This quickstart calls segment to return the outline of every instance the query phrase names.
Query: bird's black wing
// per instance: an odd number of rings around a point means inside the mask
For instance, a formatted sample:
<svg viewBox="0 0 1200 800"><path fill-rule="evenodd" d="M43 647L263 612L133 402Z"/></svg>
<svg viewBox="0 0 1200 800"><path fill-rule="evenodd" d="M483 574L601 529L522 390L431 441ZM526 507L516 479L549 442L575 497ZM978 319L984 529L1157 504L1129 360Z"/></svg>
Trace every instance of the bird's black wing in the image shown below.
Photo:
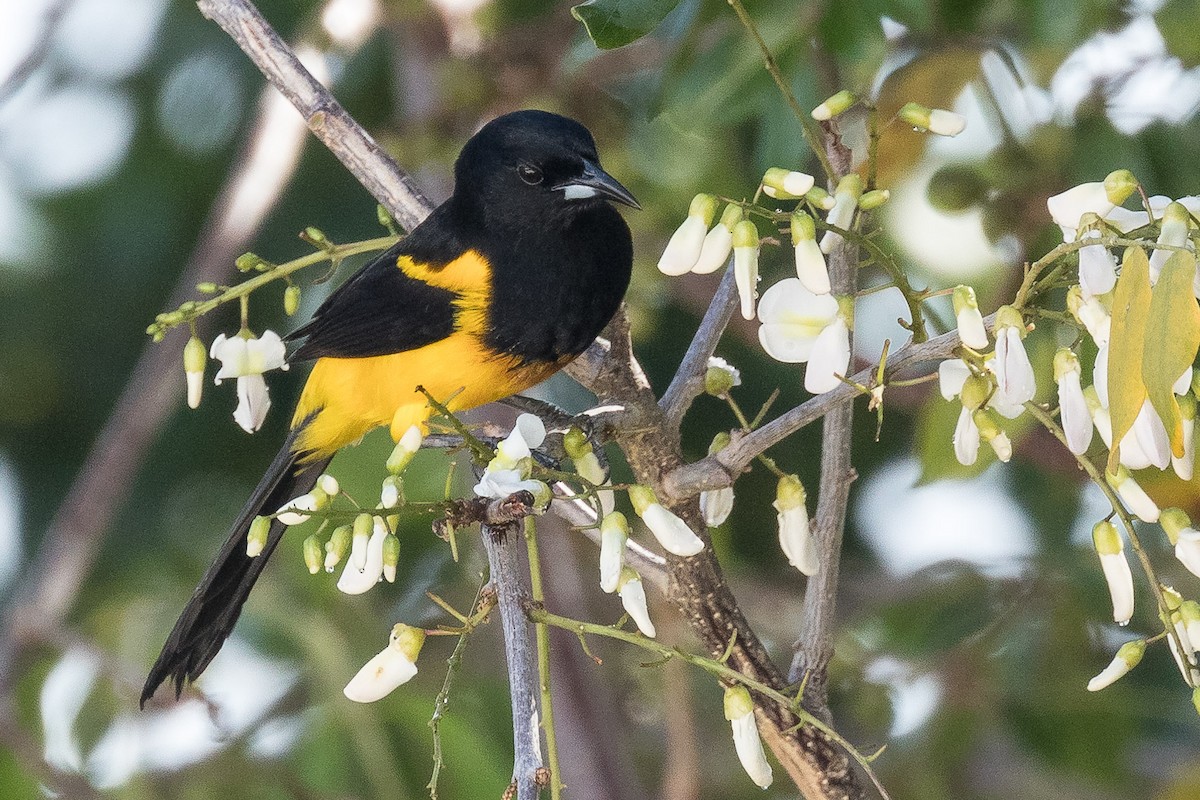
<svg viewBox="0 0 1200 800"><path fill-rule="evenodd" d="M462 253L456 238L448 235L444 215L435 213L410 235L369 263L332 293L317 310L312 320L287 336L287 340L305 339L290 357L291 361L327 357L352 358L384 355L418 348L444 339L454 332L456 293L406 275L397 265L399 257L410 257L423 262L451 260Z"/></svg>

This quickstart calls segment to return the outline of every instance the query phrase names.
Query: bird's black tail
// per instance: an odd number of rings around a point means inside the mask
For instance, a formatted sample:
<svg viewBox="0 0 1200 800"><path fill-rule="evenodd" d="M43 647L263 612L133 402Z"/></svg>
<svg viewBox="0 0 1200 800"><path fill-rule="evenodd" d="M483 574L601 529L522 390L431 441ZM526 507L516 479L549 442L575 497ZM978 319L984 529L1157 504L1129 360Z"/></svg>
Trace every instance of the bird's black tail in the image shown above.
<svg viewBox="0 0 1200 800"><path fill-rule="evenodd" d="M252 558L246 555L246 536L250 525L256 516L273 514L288 501L310 490L332 457L308 460L292 449L303 424L292 431L232 526L227 540L204 576L175 625L147 679L139 703L143 707L163 681L174 681L176 698L180 695L185 681L194 681L213 659L232 630L249 593L286 529L278 520L272 521L265 546L258 556Z"/></svg>

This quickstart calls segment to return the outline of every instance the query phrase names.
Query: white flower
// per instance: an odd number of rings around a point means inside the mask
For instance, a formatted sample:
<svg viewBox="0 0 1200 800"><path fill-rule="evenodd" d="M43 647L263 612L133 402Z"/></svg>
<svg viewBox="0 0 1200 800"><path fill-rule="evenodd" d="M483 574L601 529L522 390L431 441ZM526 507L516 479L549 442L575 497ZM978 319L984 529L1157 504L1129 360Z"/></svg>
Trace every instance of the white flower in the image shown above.
<svg viewBox="0 0 1200 800"><path fill-rule="evenodd" d="M772 768L767 761L755 720L753 704L748 691L744 686L736 685L726 689L724 697L724 715L731 724L735 750L741 763L747 774L756 785L764 789L771 785L773 778Z"/></svg>
<svg viewBox="0 0 1200 800"><path fill-rule="evenodd" d="M698 258L691 271L698 274L708 274L722 267L728 262L733 246L733 230L744 217L744 213L739 205L730 202L726 207L716 225L705 236Z"/></svg>
<svg viewBox="0 0 1200 800"><path fill-rule="evenodd" d="M1106 247L1097 244L1083 247L1079 251L1079 284L1085 299L1106 294L1114 289L1116 280L1116 259ZM1088 238L1100 236L1098 232L1089 232Z"/></svg>
<svg viewBox="0 0 1200 800"><path fill-rule="evenodd" d="M199 338L193 335L189 339L184 349L183 358L187 391L187 402L190 408L199 408L202 396L204 372L207 360L207 352Z"/></svg>
<svg viewBox="0 0 1200 800"><path fill-rule="evenodd" d="M805 374L805 389L814 394L821 394L832 390L841 384L841 378L847 377L851 353L850 342L850 330L844 318L839 314L818 336L814 343Z"/></svg>
<svg viewBox="0 0 1200 800"><path fill-rule="evenodd" d="M1176 247L1184 247L1188 242L1191 215L1183 205L1177 202L1171 202L1163 212L1159 236L1155 244ZM1149 265L1151 284L1155 284L1166 261L1177 251L1155 248L1150 254Z"/></svg>
<svg viewBox="0 0 1200 800"><path fill-rule="evenodd" d="M236 378L239 403L234 413L235 421L246 431L252 433L260 428L271 405L263 373L272 369L288 370L285 348L280 336L267 329L259 339L244 331L230 338L221 333L213 343L210 353L211 357L221 361L222 365L214 379L217 386L226 378Z"/></svg>
<svg viewBox="0 0 1200 800"><path fill-rule="evenodd" d="M976 350L983 350L987 348L989 341L973 288L965 285L960 285L955 288L952 298L959 335L964 344Z"/></svg>
<svg viewBox="0 0 1200 800"><path fill-rule="evenodd" d="M826 223L833 227L848 230L852 224L858 201L862 194L863 184L862 177L853 171L840 179L834 194L834 204L827 214ZM820 242L820 249L828 255L842 239L841 234L828 230Z"/></svg>
<svg viewBox="0 0 1200 800"><path fill-rule="evenodd" d="M1078 358L1069 348L1060 348L1056 354L1054 362L1054 373L1058 386L1058 397L1060 413L1060 420L1070 452L1079 456L1086 452L1091 442L1093 434L1093 423L1081 385L1081 370Z"/></svg>
<svg viewBox="0 0 1200 800"><path fill-rule="evenodd" d="M600 586L605 593L612 593L617 590L623 567L624 553L629 534L629 525L623 513L614 511L604 517L600 525L601 545L599 558Z"/></svg>
<svg viewBox="0 0 1200 800"><path fill-rule="evenodd" d="M544 423L535 415L521 413L508 437L498 443L495 456L488 464L473 491L477 496L504 499L519 491L529 491L534 497L537 508L547 507L553 495L546 483L529 478L532 466L531 452L543 443L546 435Z"/></svg>
<svg viewBox="0 0 1200 800"><path fill-rule="evenodd" d="M1159 508L1130 474L1127 468L1123 466L1119 466L1116 473L1106 475L1107 480L1116 491L1128 510L1144 522L1153 523L1158 521L1160 514Z"/></svg>
<svg viewBox="0 0 1200 800"><path fill-rule="evenodd" d="M1194 528L1188 515L1179 508L1169 508L1162 511L1159 520L1170 542L1174 547L1174 554L1181 564L1196 576L1200 578L1200 531Z"/></svg>
<svg viewBox="0 0 1200 800"><path fill-rule="evenodd" d="M773 504L777 511L777 520L780 546L791 565L807 576L816 575L820 565L815 539L811 531L806 506L806 491L796 475L787 475L780 478L777 487L777 496Z"/></svg>
<svg viewBox="0 0 1200 800"><path fill-rule="evenodd" d="M656 630L649 616L645 591L639 575L632 568L624 567L621 573L618 590L623 606L642 634L650 638L655 638Z"/></svg>
<svg viewBox="0 0 1200 800"><path fill-rule="evenodd" d="M1093 540L1109 590L1112 602L1114 621L1121 625L1127 624L1131 618L1134 610L1134 591L1132 575L1127 559L1123 551L1123 542L1116 528L1111 522L1103 521L1093 527Z"/></svg>
<svg viewBox="0 0 1200 800"><path fill-rule="evenodd" d="M344 695L353 702L368 703L381 699L399 686L411 680L417 673L416 660L424 643L425 634L423 630L402 624L396 624L392 630L388 646L365 664L344 688Z"/></svg>
<svg viewBox="0 0 1200 800"><path fill-rule="evenodd" d="M841 381L838 376L847 376L850 358L850 330L839 303L832 295L813 295L798 279L788 278L777 283L765 292L759 307L760 327L759 338L766 352L777 360L789 363L810 362L805 377L805 387L815 395L834 389Z"/></svg>
<svg viewBox="0 0 1200 800"><path fill-rule="evenodd" d="M337 588L344 593L353 595L362 594L374 587L380 580L383 574L383 558L384 542L389 533L387 526L382 518L376 516L373 520L373 531L367 543L360 567L356 562L354 551L358 546L357 535L352 553L337 583Z"/></svg>
<svg viewBox="0 0 1200 800"><path fill-rule="evenodd" d="M755 315L755 300L757 296L759 245L759 237L755 224L747 219L743 219L734 227L733 234L734 268L736 285L739 293L741 312L745 319L753 319Z"/></svg>
<svg viewBox="0 0 1200 800"><path fill-rule="evenodd" d="M1128 170L1118 170L1107 176L1104 182L1095 182L1082 184L1047 199L1047 207L1054 222L1063 229L1064 241L1073 241L1084 214L1093 213L1102 218L1109 214L1136 190L1137 184Z"/></svg>
<svg viewBox="0 0 1200 800"><path fill-rule="evenodd" d="M485 470L479 482L472 488L476 496L497 499L503 499L521 491L528 491L534 496L534 506L540 509L546 507L552 499L552 493L547 484L541 481L522 477L522 472L514 470L502 470Z"/></svg>
<svg viewBox="0 0 1200 800"><path fill-rule="evenodd" d="M961 359L948 359L941 362L938 369L939 385L940 392L945 400L953 400L960 394L967 379L972 374L969 365Z"/></svg>
<svg viewBox="0 0 1200 800"><path fill-rule="evenodd" d="M688 526L684 521L659 503L652 489L648 487L636 485L629 488L628 493L635 510L663 548L672 554L685 557L695 555L703 550L705 544Z"/></svg>
<svg viewBox="0 0 1200 800"><path fill-rule="evenodd" d="M277 519L283 524L289 526L299 525L308 520L310 516L309 512L315 511L321 507L318 496L313 491L292 499L283 505L276 513Z"/></svg>
<svg viewBox="0 0 1200 800"><path fill-rule="evenodd" d="M1003 405L1020 406L1033 399L1036 391L1033 369L1022 342L1024 327L1018 312L1006 313L1011 307L1005 306L998 312L995 330L996 338L995 362L993 369L997 383L996 393Z"/></svg>
<svg viewBox="0 0 1200 800"><path fill-rule="evenodd" d="M816 242L814 221L806 212L797 209L791 217L791 236L794 247L794 257L798 278L809 291L816 295L827 294L831 291L831 286L824 254Z"/></svg>
<svg viewBox="0 0 1200 800"><path fill-rule="evenodd" d="M1165 426L1149 400L1145 400L1133 425L1132 432L1136 438L1138 444L1151 463L1159 469L1165 469L1170 464L1171 456L1171 449ZM1123 440L1122 448L1126 447Z"/></svg>
<svg viewBox="0 0 1200 800"><path fill-rule="evenodd" d="M423 440L423 434L419 425L411 425L397 441L394 448L386 461L385 466L388 472L393 475L398 475L402 473L422 446Z"/></svg>
<svg viewBox="0 0 1200 800"><path fill-rule="evenodd" d="M1107 347L1111 333L1111 315L1100 299L1095 296L1085 297L1080 286L1072 286L1068 292L1067 299L1067 305L1068 309L1078 322L1083 325L1098 347L1103 348Z"/></svg>
<svg viewBox="0 0 1200 800"><path fill-rule="evenodd" d="M699 259L709 225L714 217L718 202L712 195L698 194L693 199L690 205L688 216L671 237L658 263L659 270L669 276L683 275L691 271Z"/></svg>
<svg viewBox="0 0 1200 800"><path fill-rule="evenodd" d="M964 406L961 410L953 437L953 444L956 458L963 466L971 466L976 462L981 441L979 429L974 420L974 415L972 411Z"/></svg>
<svg viewBox="0 0 1200 800"><path fill-rule="evenodd" d="M1145 651L1145 640L1135 640L1123 644L1118 650L1114 658L1104 670L1089 681L1086 689L1091 692L1095 692L1107 687L1126 674L1141 661Z"/></svg>
<svg viewBox="0 0 1200 800"><path fill-rule="evenodd" d="M734 489L730 486L714 490L701 491L699 500L701 512L706 524L710 527L715 527L723 524L731 514L735 497Z"/></svg>
<svg viewBox="0 0 1200 800"><path fill-rule="evenodd" d="M385 509L391 509L397 506L400 500L401 486L398 476L390 475L384 479L381 489L380 498L380 506Z"/></svg>

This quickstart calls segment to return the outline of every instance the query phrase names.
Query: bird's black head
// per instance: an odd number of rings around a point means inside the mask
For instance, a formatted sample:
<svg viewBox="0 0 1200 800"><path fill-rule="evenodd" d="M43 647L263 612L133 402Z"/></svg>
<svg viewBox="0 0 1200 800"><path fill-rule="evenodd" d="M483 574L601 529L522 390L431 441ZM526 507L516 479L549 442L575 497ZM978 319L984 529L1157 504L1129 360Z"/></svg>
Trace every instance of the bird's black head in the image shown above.
<svg viewBox="0 0 1200 800"><path fill-rule="evenodd" d="M601 168L594 141L589 131L577 121L544 111L527 110L506 114L488 123L467 142L456 163L455 201L478 209L488 216L505 213L505 209L520 210L521 216L544 215L550 219L574 215L607 201L613 201L640 208L631 193Z"/></svg>

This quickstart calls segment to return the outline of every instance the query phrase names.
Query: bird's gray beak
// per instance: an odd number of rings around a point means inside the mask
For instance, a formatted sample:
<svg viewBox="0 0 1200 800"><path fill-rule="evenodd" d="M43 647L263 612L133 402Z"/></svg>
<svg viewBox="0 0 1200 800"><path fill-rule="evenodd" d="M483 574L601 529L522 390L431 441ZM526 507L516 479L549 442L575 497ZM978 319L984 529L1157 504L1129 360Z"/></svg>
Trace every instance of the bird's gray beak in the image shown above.
<svg viewBox="0 0 1200 800"><path fill-rule="evenodd" d="M554 187L555 190L563 190L565 199L570 200L604 197L640 210L640 205L631 193L615 179L594 163L585 160L583 174Z"/></svg>

